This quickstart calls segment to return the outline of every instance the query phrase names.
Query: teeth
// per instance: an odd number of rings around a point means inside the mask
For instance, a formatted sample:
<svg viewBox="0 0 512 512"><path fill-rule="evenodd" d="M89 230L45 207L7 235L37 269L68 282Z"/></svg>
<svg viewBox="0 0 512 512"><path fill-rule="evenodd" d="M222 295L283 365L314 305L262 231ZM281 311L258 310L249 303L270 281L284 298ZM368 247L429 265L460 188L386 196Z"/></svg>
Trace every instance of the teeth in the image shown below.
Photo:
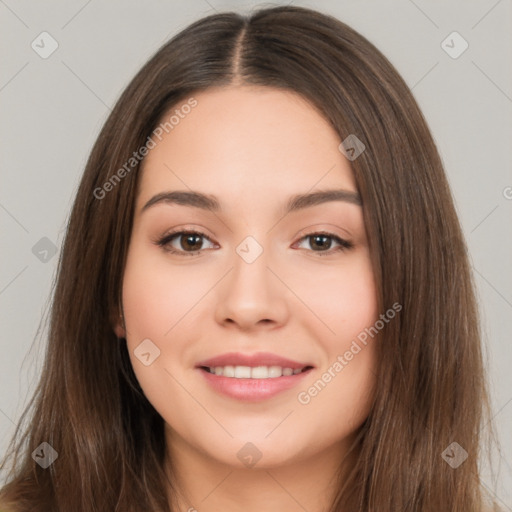
<svg viewBox="0 0 512 512"><path fill-rule="evenodd" d="M237 378L250 378L251 376L251 368L246 366L235 366L234 371L234 377Z"/></svg>
<svg viewBox="0 0 512 512"><path fill-rule="evenodd" d="M257 367L241 366L228 366L221 367L221 366L208 368L209 372L219 376L234 378L247 378L258 379L277 378L283 376L291 376L300 373L304 370L302 369L283 368L279 366L261 366Z"/></svg>
<svg viewBox="0 0 512 512"><path fill-rule="evenodd" d="M251 369L251 377L257 379L264 379L269 377L269 372L268 368L264 366L259 366L261 367L255 367Z"/></svg>
<svg viewBox="0 0 512 512"><path fill-rule="evenodd" d="M231 366L227 366L223 368L221 367L220 366L220 371L221 371L220 375L227 377L235 377L235 367Z"/></svg>

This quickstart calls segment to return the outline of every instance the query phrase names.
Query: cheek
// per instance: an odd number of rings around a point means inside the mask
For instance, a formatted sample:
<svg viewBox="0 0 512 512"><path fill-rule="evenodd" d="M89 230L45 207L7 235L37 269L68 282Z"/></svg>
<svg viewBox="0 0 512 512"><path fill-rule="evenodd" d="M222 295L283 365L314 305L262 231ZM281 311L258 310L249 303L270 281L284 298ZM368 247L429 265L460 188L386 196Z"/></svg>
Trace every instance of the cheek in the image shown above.
<svg viewBox="0 0 512 512"><path fill-rule="evenodd" d="M378 319L376 287L369 256L365 255L350 261L350 265L338 268L334 273L332 268L326 274L316 273L315 278L303 283L302 290L304 301L316 315L307 315L307 320L302 320L316 333L316 338L323 348L324 357L321 362L321 368L301 387L298 401L305 412L305 422L312 421L314 417L324 417L330 426L322 425L325 435L337 436L340 430L345 433L359 426L367 415L371 404L375 382L376 351L378 340L378 336L368 334Z"/></svg>
<svg viewBox="0 0 512 512"><path fill-rule="evenodd" d="M127 334L127 347L134 372L146 396L156 409L163 415L169 406L169 397L173 397L174 402L180 395L180 389L168 372L173 376L190 348L186 332L187 323L194 306L205 292L204 287L195 282L196 276L191 272L184 272L184 267L177 266L173 267L166 263L165 258L155 258L154 251L149 251L142 246L133 246L129 253L123 279L123 305ZM147 348L150 353L151 362L147 367L138 355L145 353Z"/></svg>
<svg viewBox="0 0 512 512"><path fill-rule="evenodd" d="M135 248L129 255L123 279L123 304L128 331L140 336L162 340L166 339L173 328L198 302L207 289L208 280L204 281L204 276L181 265L170 266L163 257L155 257L152 251L146 251Z"/></svg>
<svg viewBox="0 0 512 512"><path fill-rule="evenodd" d="M366 328L374 323L378 316L377 305L376 288L370 259L368 253L359 253L344 261L337 267L332 266L316 267L314 272L307 272L297 273L301 278L294 277L294 290L313 314L304 316L304 321L316 326L317 330L317 338L323 340L326 349L330 352L343 349L344 345Z"/></svg>

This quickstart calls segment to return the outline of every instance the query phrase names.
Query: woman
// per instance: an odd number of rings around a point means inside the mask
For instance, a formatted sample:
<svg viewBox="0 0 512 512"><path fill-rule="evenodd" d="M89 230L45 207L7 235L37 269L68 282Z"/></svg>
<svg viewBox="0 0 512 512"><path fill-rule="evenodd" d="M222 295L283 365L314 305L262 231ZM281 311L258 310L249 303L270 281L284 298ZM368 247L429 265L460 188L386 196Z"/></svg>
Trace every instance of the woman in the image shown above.
<svg viewBox="0 0 512 512"><path fill-rule="evenodd" d="M333 17L298 7L264 8L247 17L232 13L215 14L192 24L159 50L127 87L105 124L90 155L73 208L59 266L45 367L33 401L30 423L12 450L18 464L1 493L6 510L111 511L241 510L376 511L481 511L483 506L478 469L480 430L488 411L474 293L463 238L439 155L424 119L409 89L388 60L362 36Z"/></svg>

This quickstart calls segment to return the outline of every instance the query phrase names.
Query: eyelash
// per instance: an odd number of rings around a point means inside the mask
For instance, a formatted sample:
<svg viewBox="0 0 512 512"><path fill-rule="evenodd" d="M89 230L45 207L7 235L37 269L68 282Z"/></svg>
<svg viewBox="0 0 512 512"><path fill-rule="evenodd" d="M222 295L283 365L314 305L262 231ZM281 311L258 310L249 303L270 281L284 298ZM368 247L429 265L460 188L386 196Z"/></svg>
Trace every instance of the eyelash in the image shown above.
<svg viewBox="0 0 512 512"><path fill-rule="evenodd" d="M193 256L198 254L203 250L201 249L194 251L188 251L176 250L169 245L174 238L180 235L196 235L205 238L211 242L210 238L201 232L193 230L182 230L172 232L165 235L156 241L155 243L166 251L174 254L186 256ZM326 256L338 251L346 251L352 249L354 246L352 242L341 238L331 233L323 231L307 233L298 240L300 241L315 236L322 235L332 239L340 245L336 248L325 251L310 251L322 256Z"/></svg>

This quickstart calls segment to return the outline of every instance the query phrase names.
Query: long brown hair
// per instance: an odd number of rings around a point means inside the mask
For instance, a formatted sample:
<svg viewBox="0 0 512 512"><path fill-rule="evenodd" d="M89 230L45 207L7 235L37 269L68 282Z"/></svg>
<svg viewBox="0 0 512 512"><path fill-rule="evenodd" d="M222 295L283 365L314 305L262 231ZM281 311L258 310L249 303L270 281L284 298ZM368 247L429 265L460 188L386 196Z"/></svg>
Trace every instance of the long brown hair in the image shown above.
<svg viewBox="0 0 512 512"><path fill-rule="evenodd" d="M18 429L3 467L13 458L10 479L2 491L3 502L14 511L134 512L139 510L170 511L166 493L170 484L164 470L165 450L163 420L144 396L132 370L124 341L116 338L111 325L119 310L123 272L132 225L140 163L126 168L121 181L111 179L145 143L164 114L180 102L209 87L230 84L255 84L295 91L311 101L332 124L342 141L353 133L367 148L351 165L362 200L381 312L398 302L403 307L400 317L381 332L377 391L371 411L360 432L357 460L348 478L342 481L331 511L469 512L482 510L478 464L481 426L488 412L476 302L464 241L440 158L424 118L406 84L388 60L369 41L336 18L308 9L285 6L259 10L247 16L229 12L216 14L197 21L170 40L144 66L121 95L91 151L72 210L60 258L52 306L48 345L43 371L35 393L22 418L31 418L27 426ZM49 443L59 454L56 462L43 470L30 455L43 442ZM455 442L468 453L467 460L455 469L442 458L443 452Z"/></svg>

